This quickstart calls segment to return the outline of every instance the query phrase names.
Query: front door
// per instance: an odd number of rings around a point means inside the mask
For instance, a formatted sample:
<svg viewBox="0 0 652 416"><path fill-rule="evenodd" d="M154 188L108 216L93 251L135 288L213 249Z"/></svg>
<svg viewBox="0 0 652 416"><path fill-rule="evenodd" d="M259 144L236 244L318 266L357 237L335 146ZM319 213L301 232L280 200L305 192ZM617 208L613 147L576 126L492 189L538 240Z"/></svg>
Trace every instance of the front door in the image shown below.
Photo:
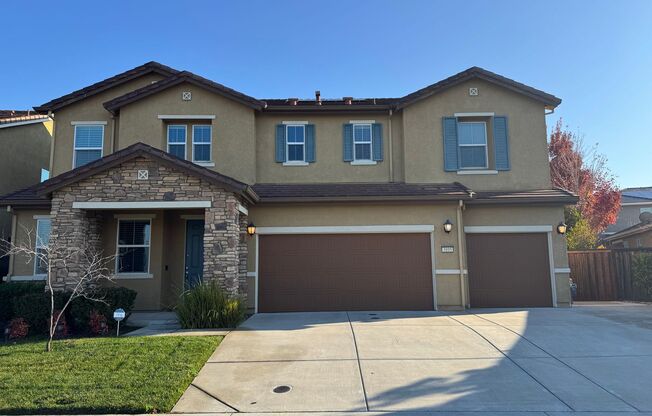
<svg viewBox="0 0 652 416"><path fill-rule="evenodd" d="M203 273L203 247L204 225L204 220L187 220L186 227L185 269L185 288L188 289L193 287L197 284L201 282Z"/></svg>

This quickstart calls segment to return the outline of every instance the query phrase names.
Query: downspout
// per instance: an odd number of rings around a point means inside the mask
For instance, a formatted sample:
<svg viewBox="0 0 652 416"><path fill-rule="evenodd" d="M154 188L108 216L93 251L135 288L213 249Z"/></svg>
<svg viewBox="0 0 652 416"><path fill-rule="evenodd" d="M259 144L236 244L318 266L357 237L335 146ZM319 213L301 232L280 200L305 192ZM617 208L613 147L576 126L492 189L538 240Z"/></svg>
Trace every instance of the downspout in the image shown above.
<svg viewBox="0 0 652 416"><path fill-rule="evenodd" d="M457 220L458 254L460 282L460 289L462 309L466 308L466 296L465 283L464 262L462 249L463 247L463 236L462 211L464 207L464 204L462 200L459 200L459 204L456 211Z"/></svg>
<svg viewBox="0 0 652 416"><path fill-rule="evenodd" d="M54 116L51 111L48 111L48 117L50 117L53 121L52 136L50 153L49 168L49 177L53 177L54 149L55 149L56 127L56 121L54 118Z"/></svg>
<svg viewBox="0 0 652 416"><path fill-rule="evenodd" d="M389 181L394 183L393 153L392 127L392 120L393 110L390 108L388 116L388 145L389 167Z"/></svg>
<svg viewBox="0 0 652 416"><path fill-rule="evenodd" d="M11 226L11 243L15 245L16 243L16 232L17 224L16 215L14 211L12 210L11 206L7 206L7 211L11 213L12 217ZM7 276L7 281L11 281L11 276L13 276L15 257L16 256L12 254L9 259L8 271Z"/></svg>
<svg viewBox="0 0 652 416"><path fill-rule="evenodd" d="M111 115L111 128L110 145L110 149L111 153L115 153L115 129L116 119L115 115Z"/></svg>

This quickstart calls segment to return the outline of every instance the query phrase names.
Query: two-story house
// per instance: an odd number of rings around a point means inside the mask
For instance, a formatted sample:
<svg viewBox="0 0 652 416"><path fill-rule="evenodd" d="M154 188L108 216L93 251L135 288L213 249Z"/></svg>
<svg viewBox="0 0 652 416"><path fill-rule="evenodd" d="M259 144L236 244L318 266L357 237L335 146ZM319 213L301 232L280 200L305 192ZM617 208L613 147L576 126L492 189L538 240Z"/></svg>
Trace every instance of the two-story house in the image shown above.
<svg viewBox="0 0 652 416"><path fill-rule="evenodd" d="M35 229L40 241L57 239L73 246L86 239L116 257L113 271L117 283L138 291L137 308L151 311L172 306L180 291L201 281L215 279L230 293L244 295L253 311L402 310L457 309L472 306L566 306L570 305L565 237L556 231L563 220L563 205L575 203L575 195L551 187L547 153L545 115L561 103L557 97L487 71L474 67L401 98L335 99L257 99L196 75L151 62L36 107L55 118L50 181L3 197L0 203L13 213L17 240L25 239L23 229ZM43 267L13 258L9 279L43 278ZM75 279L74 265L54 271L55 286L63 288Z"/></svg>

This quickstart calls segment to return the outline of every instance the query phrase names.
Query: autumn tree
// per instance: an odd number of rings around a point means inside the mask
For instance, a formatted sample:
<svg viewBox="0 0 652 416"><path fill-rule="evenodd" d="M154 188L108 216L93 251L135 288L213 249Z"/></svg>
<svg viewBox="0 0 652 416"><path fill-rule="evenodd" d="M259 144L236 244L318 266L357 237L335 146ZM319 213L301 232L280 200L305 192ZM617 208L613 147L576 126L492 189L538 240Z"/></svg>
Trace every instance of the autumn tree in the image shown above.
<svg viewBox="0 0 652 416"><path fill-rule="evenodd" d="M579 200L576 206L566 210L566 221L569 227L569 248L594 248L586 246L594 246L598 235L609 225L616 221L620 207L620 193L616 186L614 177L607 166L607 160L605 156L598 153L596 146L589 148L584 145L582 138L562 125L561 118L556 124L550 136L549 151L551 177L553 186L573 192L578 195ZM573 235L575 224L580 224L575 233L581 233L582 237Z"/></svg>

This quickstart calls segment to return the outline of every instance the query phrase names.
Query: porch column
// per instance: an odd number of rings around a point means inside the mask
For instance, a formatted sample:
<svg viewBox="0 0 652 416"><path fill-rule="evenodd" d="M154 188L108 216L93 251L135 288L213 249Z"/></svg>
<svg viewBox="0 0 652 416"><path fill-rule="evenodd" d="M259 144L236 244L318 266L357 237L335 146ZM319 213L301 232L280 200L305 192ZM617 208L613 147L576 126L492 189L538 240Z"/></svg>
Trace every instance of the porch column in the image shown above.
<svg viewBox="0 0 652 416"><path fill-rule="evenodd" d="M232 193L221 193L214 196L211 207L205 209L204 250L204 262L203 277L204 281L216 281L229 294L234 296L239 295L239 256L240 230L238 204L237 198Z"/></svg>

